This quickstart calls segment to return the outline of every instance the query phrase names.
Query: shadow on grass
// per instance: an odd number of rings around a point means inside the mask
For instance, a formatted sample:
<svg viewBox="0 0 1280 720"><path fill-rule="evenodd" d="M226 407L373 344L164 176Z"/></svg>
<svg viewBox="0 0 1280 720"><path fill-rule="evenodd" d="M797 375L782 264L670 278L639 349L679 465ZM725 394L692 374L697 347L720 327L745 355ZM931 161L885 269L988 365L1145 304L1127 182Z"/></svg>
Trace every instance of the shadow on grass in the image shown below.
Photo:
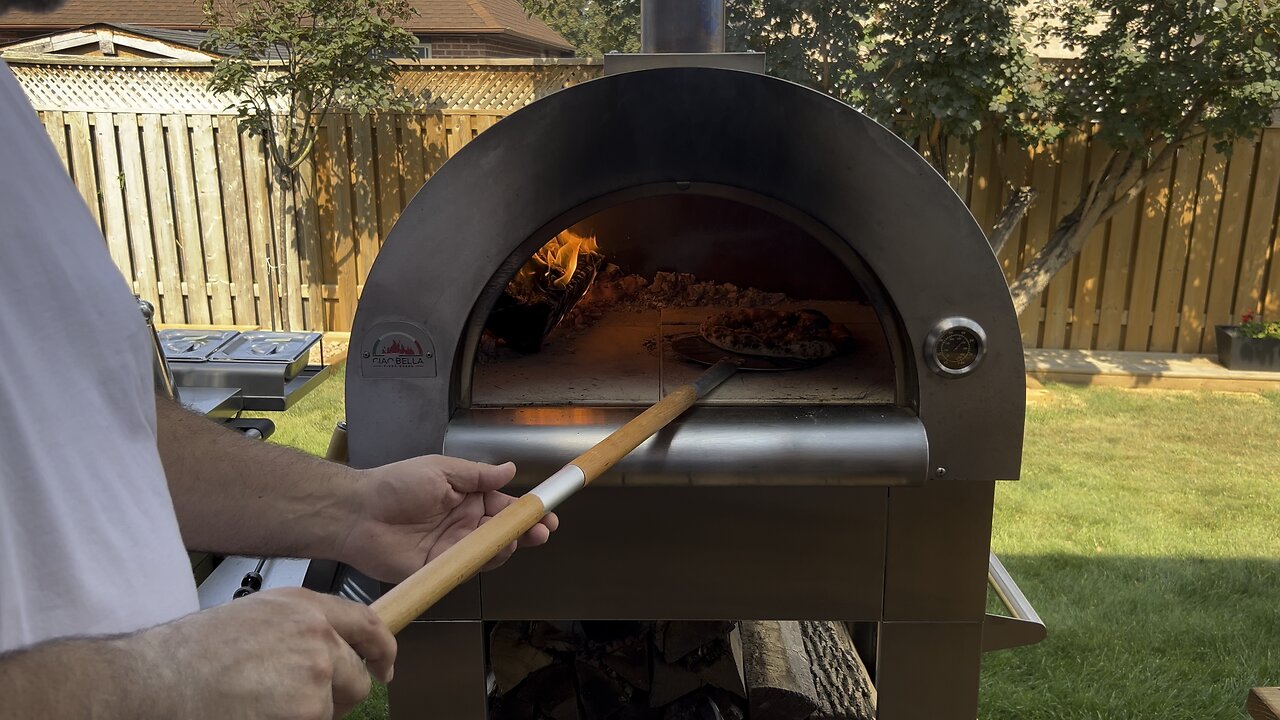
<svg viewBox="0 0 1280 720"><path fill-rule="evenodd" d="M1003 560L1044 619L1049 637L1037 646L988 654L983 664L981 718L985 719L1123 719L1198 720L1247 718L1242 708L1249 687L1280 684L1280 561L1267 559L1225 559L1001 554Z"/></svg>

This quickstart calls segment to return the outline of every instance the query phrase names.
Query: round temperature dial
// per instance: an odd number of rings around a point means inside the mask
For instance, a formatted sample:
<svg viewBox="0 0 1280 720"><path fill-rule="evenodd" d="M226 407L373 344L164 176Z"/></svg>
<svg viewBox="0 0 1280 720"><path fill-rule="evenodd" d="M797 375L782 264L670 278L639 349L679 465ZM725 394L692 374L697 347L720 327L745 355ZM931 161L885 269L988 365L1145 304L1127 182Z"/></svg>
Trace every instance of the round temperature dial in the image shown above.
<svg viewBox="0 0 1280 720"><path fill-rule="evenodd" d="M925 342L925 356L931 368L937 373L946 377L960 377L973 371L980 363L985 353L986 345L986 334L977 323L967 318L952 317L939 322L930 333Z"/></svg>

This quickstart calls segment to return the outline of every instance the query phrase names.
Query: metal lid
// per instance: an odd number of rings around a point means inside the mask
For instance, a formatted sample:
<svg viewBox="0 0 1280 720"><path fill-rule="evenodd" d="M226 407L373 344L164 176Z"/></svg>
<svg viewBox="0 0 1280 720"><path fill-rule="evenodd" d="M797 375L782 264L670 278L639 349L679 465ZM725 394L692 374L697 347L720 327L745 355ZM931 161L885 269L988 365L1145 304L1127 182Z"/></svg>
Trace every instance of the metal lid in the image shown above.
<svg viewBox="0 0 1280 720"><path fill-rule="evenodd" d="M224 331L185 329L167 329L158 331L158 338L166 360L184 362L199 362L208 360L212 354L223 347L240 333L233 330Z"/></svg>
<svg viewBox="0 0 1280 720"><path fill-rule="evenodd" d="M295 332L251 331L241 333L213 354L210 359L216 361L291 363L307 354L312 346L321 339L321 334L313 332Z"/></svg>

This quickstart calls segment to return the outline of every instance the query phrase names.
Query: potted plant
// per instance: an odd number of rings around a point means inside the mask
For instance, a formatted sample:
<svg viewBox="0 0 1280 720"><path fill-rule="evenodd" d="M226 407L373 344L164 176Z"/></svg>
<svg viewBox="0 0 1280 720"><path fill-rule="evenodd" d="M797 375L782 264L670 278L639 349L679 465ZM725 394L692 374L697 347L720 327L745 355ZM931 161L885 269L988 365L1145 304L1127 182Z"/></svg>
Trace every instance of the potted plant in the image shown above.
<svg viewBox="0 0 1280 720"><path fill-rule="evenodd" d="M1240 325L1230 326L1216 326L1216 333L1219 362L1230 370L1280 371L1280 321L1264 321L1253 312L1243 314Z"/></svg>

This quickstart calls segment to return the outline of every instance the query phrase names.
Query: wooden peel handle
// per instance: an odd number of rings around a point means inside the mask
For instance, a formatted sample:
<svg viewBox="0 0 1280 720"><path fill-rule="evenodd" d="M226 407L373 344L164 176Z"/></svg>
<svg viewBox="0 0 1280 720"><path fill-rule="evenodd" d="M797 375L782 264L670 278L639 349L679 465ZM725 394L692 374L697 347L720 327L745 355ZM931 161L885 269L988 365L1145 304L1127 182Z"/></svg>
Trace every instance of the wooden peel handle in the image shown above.
<svg viewBox="0 0 1280 720"><path fill-rule="evenodd" d="M535 495L526 494L386 593L370 606L394 634L398 632L451 591L474 575L503 549L539 522L546 513L542 500Z"/></svg>
<svg viewBox="0 0 1280 720"><path fill-rule="evenodd" d="M536 488L520 498L375 601L371 607L393 633L398 632L451 591L474 575L503 549L538 523L549 510ZM584 486L604 473L634 449L685 411L698 399L732 375L737 366L723 361L709 369L694 383L678 388L571 462L582 473Z"/></svg>

